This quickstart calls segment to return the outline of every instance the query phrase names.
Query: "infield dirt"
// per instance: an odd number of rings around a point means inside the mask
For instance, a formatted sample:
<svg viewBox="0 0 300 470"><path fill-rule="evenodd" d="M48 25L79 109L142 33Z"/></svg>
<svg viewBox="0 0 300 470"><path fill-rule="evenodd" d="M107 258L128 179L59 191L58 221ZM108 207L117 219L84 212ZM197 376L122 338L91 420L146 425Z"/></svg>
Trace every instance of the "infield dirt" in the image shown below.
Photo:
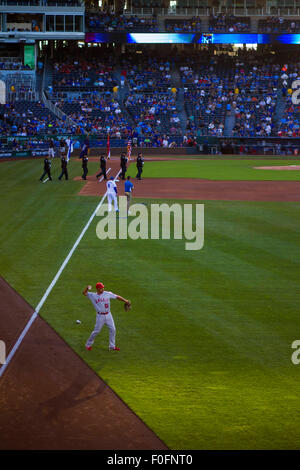
<svg viewBox="0 0 300 470"><path fill-rule="evenodd" d="M132 450L162 450L167 448L158 438L84 362L44 320L38 316L1 378L0 387L0 450L54 450L98 449L107 450L113 449ZM0 307L0 323L1 339L5 341L8 355L34 310L4 279L0 277L1 302ZM116 352L107 352L107 354L119 354Z"/></svg>

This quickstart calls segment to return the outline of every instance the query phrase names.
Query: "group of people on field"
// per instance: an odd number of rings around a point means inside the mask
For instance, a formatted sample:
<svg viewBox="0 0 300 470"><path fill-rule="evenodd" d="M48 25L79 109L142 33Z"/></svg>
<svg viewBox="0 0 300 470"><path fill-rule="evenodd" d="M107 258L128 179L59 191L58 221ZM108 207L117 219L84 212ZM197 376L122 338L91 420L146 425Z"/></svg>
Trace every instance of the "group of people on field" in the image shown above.
<svg viewBox="0 0 300 470"><path fill-rule="evenodd" d="M72 151L72 141L69 139L65 140L61 139L59 146L59 152L61 160L61 173L58 178L60 181L65 175L65 180L68 180L68 164ZM48 154L44 159L43 173L40 178L41 182L47 174L47 179L43 182L52 181L51 170L51 160L55 157L54 144L53 140L50 140L49 145ZM88 157L90 149L89 140L86 138L82 146L79 158L82 160L82 168L83 170L82 179L86 181L88 172ZM103 180L107 180L106 167L107 161L110 157L105 158L105 153L101 153L100 160L100 172L96 176L97 180L102 176ZM120 169L121 167L120 178L125 181L128 159L124 151L120 158ZM142 171L143 171L144 160L141 153L139 153L136 160L137 172L136 178L141 180Z"/></svg>

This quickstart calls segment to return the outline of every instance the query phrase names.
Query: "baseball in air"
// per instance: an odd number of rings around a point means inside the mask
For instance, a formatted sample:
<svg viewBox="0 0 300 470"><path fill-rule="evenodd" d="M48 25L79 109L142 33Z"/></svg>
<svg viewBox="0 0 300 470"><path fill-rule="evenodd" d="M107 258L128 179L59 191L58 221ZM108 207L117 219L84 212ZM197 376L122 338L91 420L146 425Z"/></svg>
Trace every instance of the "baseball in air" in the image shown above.
<svg viewBox="0 0 300 470"><path fill-rule="evenodd" d="M77 324L81 324L81 321L80 320L76 320L76 321Z"/></svg>

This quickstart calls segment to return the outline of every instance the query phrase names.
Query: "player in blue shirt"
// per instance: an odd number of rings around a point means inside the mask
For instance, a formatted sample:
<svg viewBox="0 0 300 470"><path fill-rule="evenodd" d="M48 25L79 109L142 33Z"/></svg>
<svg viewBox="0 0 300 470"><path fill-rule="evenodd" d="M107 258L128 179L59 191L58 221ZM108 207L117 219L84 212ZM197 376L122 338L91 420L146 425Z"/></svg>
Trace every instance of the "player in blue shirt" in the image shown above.
<svg viewBox="0 0 300 470"><path fill-rule="evenodd" d="M132 189L134 189L134 187L130 180L130 176L128 176L126 181L125 182L125 194L127 198L127 213L130 214L129 209L131 203L132 195Z"/></svg>

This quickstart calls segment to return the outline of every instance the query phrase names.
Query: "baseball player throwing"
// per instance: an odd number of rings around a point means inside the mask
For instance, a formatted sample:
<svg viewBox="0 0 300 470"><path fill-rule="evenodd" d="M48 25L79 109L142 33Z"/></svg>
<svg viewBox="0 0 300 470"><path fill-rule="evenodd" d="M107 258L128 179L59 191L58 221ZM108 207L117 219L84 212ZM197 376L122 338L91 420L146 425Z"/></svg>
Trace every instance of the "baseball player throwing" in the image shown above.
<svg viewBox="0 0 300 470"><path fill-rule="evenodd" d="M116 347L115 342L116 330L114 322L110 309L110 299L116 299L121 301L128 305L131 303L122 297L113 293L109 291L104 291L104 286L101 282L97 282L96 287L97 293L88 292L91 288L91 286L87 286L83 291L83 295L87 296L92 302L97 313L96 318L96 322L94 330L90 336L86 343L86 349L90 351L96 337L100 332L104 324L106 324L109 330L109 350L114 350L119 351L120 349Z"/></svg>

